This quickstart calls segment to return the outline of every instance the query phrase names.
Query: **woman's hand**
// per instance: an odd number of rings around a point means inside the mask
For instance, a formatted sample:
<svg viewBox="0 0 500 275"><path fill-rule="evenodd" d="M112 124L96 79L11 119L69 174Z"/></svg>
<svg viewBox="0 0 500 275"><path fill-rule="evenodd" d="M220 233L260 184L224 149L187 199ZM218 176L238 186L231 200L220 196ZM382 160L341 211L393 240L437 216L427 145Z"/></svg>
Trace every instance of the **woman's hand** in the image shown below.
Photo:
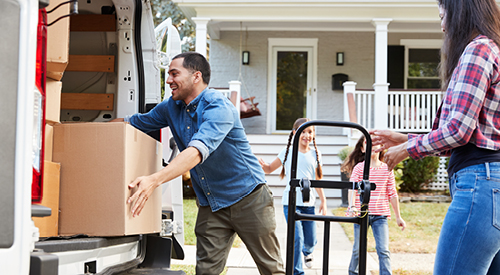
<svg viewBox="0 0 500 275"><path fill-rule="evenodd" d="M404 134L399 133L388 130L373 130L369 132L372 136L372 146L382 145L381 146L381 147L373 151L376 152L380 152L382 151L401 144L407 141L408 141L408 136Z"/></svg>
<svg viewBox="0 0 500 275"><path fill-rule="evenodd" d="M384 158L383 162L387 164L389 171L393 170L395 166L409 156L409 154L407 151L407 142L405 142L398 145L392 147L388 149L388 151L384 154Z"/></svg>

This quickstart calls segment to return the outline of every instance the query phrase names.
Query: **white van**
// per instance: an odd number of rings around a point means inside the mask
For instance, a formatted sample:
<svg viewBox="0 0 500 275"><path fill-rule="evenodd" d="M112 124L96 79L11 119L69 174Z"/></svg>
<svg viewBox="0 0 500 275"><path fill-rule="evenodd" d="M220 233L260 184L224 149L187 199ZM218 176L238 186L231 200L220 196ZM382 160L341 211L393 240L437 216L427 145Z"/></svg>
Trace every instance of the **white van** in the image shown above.
<svg viewBox="0 0 500 275"><path fill-rule="evenodd" d="M155 32L149 0L73 0L68 2L52 0L0 0L0 54L0 151L0 274L186 274L181 271L170 271L170 258L183 258L182 209L182 183L164 184L162 192L163 222L165 228L161 234L112 237L39 238L38 228L33 223L32 216L50 216L50 209L37 204L43 194L37 193L38 183L43 176L42 166L44 150L43 146L46 70L46 30L50 31L67 18L56 22L57 17L46 23L46 7L53 1L64 3L57 9L67 10L66 14L77 13L88 19L92 15L104 15L115 20L111 30L90 29L70 32L69 55L105 55L114 57L114 70L109 72L64 72L61 81L63 91L96 94L113 94L113 108L106 110L71 110L60 113L60 121L104 122L138 112L146 112L160 102L161 79L160 68L168 66L169 58L180 52L180 42L178 33L168 20L160 25ZM164 160L169 160L175 145L169 143L168 131L164 131L161 138L165 141ZM106 24L83 21L82 29ZM166 53L158 52L167 41ZM63 44L56 46L69 47Z"/></svg>

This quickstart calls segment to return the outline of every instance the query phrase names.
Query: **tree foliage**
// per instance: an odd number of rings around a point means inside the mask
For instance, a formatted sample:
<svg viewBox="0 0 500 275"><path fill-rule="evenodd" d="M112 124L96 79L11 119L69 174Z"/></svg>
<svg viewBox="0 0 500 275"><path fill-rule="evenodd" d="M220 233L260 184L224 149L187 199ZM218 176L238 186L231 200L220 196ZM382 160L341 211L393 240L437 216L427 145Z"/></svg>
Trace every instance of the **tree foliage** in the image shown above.
<svg viewBox="0 0 500 275"><path fill-rule="evenodd" d="M168 18L172 18L172 24L176 27L179 32L182 45L182 52L194 51L195 47L195 27L191 23L186 17L178 6L170 0L150 0L152 9L153 18L155 26L156 26Z"/></svg>

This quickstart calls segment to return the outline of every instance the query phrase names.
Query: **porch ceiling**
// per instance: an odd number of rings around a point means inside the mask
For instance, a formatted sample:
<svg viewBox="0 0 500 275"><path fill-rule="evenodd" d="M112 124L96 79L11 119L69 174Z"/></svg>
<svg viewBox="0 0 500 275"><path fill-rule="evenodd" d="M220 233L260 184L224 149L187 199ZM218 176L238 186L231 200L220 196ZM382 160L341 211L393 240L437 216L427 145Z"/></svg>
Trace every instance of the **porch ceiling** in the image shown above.
<svg viewBox="0 0 500 275"><path fill-rule="evenodd" d="M375 18L389 18L393 20L388 27L388 32L441 32L436 0L384 0L351 0L347 1L331 0L300 1L296 0L276 0L272 1L256 0L251 1L209 0L173 0L184 12L189 19L193 17L204 18L209 18L208 30L213 39L217 39L221 31L240 31L240 21L244 28L250 31L374 31L375 27L370 22Z"/></svg>

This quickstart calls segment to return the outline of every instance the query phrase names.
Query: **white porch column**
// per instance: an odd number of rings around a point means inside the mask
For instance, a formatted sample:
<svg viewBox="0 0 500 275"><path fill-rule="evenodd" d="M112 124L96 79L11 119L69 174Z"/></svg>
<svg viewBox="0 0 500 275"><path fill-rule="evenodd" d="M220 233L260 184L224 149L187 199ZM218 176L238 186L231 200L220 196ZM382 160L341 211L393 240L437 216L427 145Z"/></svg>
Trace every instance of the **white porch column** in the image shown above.
<svg viewBox="0 0 500 275"><path fill-rule="evenodd" d="M196 38L195 51L201 54L206 57L207 55L207 25L210 20L210 18L204 18L194 17L191 19L195 22L196 26Z"/></svg>
<svg viewBox="0 0 500 275"><path fill-rule="evenodd" d="M389 83L387 83L387 69L388 33L388 25L393 19L384 18L382 19L373 19L372 24L376 27L375 34L375 83L372 85L375 91L374 106L374 127L377 129L384 129L388 128L387 108L388 104L388 91Z"/></svg>

